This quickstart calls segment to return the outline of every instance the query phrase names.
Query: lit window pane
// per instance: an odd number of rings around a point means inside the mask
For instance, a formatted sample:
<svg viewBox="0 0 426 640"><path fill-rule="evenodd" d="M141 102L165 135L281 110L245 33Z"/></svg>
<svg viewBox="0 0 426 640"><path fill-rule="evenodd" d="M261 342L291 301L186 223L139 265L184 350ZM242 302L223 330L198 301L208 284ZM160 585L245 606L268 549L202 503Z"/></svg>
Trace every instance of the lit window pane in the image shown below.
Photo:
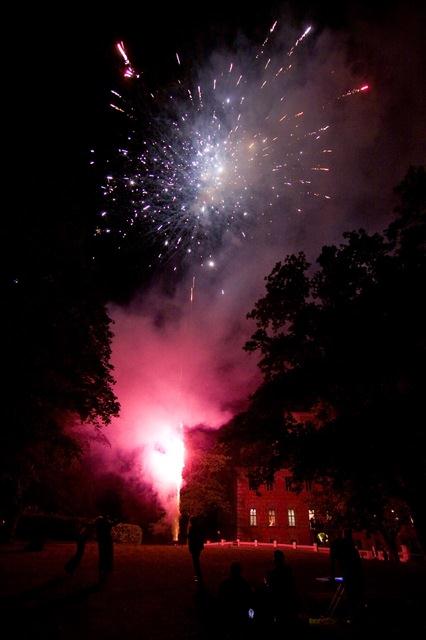
<svg viewBox="0 0 426 640"><path fill-rule="evenodd" d="M268 526L275 526L276 524L276 514L275 509L269 509L268 512Z"/></svg>

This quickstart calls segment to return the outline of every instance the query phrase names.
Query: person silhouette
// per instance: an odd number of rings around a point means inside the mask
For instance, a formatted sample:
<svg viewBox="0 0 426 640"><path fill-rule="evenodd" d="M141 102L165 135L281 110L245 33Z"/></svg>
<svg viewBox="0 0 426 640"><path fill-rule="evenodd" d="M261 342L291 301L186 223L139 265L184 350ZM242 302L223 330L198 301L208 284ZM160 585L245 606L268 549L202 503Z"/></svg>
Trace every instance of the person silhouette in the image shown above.
<svg viewBox="0 0 426 640"><path fill-rule="evenodd" d="M275 550L273 558L274 568L268 572L265 578L266 592L266 607L270 623L287 629L295 624L297 620L297 601L296 592L293 575L290 566L286 563L284 553L280 550Z"/></svg>
<svg viewBox="0 0 426 640"><path fill-rule="evenodd" d="M80 564L84 554L87 541L95 534L98 548L98 558L99 584L104 584L113 568L113 544L112 529L116 522L106 515L99 515L96 519L81 526L78 532L76 540L76 552L67 562L64 568L68 574L73 575Z"/></svg>
<svg viewBox="0 0 426 640"><path fill-rule="evenodd" d="M240 562L233 562L230 566L230 572L228 577L221 584L219 588L218 596L221 618L225 632L230 638L246 637L250 627L254 620L255 611L253 601L253 593L249 584L242 575L242 568Z"/></svg>
<svg viewBox="0 0 426 640"><path fill-rule="evenodd" d="M353 541L351 528L344 529L341 537L335 539L330 546L330 559L332 576L336 578L336 573L339 573L343 579L344 589L350 617L355 618L359 613L363 602L364 590L364 578L361 558L357 549Z"/></svg>
<svg viewBox="0 0 426 640"><path fill-rule="evenodd" d="M187 531L188 548L192 558L194 573L194 581L202 583L203 579L200 561L200 557L201 553L204 548L204 534L199 517L195 516L191 516L189 521L188 532Z"/></svg>
<svg viewBox="0 0 426 640"><path fill-rule="evenodd" d="M84 554L87 540L89 539L91 530L91 523L85 523L79 527L76 537L76 551L74 555L69 559L65 565L65 570L69 575L73 575L76 570L80 564Z"/></svg>
<svg viewBox="0 0 426 640"><path fill-rule="evenodd" d="M115 524L113 520L106 515L101 515L95 519L95 529L98 548L99 568L99 583L102 584L106 581L113 568L113 556L114 549L112 533L112 529Z"/></svg>

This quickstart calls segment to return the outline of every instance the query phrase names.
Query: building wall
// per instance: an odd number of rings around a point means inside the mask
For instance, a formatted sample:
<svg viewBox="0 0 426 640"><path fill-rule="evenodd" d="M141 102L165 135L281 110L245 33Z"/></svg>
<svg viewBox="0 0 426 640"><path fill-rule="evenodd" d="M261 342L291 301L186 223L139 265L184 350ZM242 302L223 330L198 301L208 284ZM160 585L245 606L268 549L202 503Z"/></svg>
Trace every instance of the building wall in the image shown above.
<svg viewBox="0 0 426 640"><path fill-rule="evenodd" d="M310 527L309 514L311 495L304 484L300 493L289 489L288 485L292 475L287 471L283 470L276 473L272 486L262 485L256 490L250 488L249 481L242 471L238 473L236 490L237 514L237 538L243 540L257 540L261 542L268 542L291 543L295 541L299 544L312 544L315 540ZM256 525L250 523L250 509L256 509ZM288 511L290 509L294 510L295 526L290 525ZM275 510L275 524L269 523L269 510Z"/></svg>

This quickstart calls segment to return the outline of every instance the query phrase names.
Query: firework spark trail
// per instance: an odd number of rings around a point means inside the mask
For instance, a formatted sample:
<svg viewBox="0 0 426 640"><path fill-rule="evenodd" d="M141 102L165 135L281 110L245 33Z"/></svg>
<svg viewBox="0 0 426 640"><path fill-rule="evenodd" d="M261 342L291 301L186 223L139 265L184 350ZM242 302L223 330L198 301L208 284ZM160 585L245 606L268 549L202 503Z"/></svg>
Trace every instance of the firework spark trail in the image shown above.
<svg viewBox="0 0 426 640"><path fill-rule="evenodd" d="M346 92L340 96L339 95L338 100L342 99L346 97L349 97L358 93L360 93L368 90L370 85L366 84L362 86L361 87L352 89Z"/></svg>
<svg viewBox="0 0 426 640"><path fill-rule="evenodd" d="M331 166L324 166L323 146L319 141L330 127L325 107L317 109L315 130L305 123L307 110L312 123L312 108L308 105L300 110L282 109L292 91L287 79L294 68L292 64L282 64L282 57L269 54L267 60L260 61L278 25L274 22L249 71L240 68L238 60L227 61L221 73L210 77L207 72L193 87L186 86L179 80L177 90L155 95L142 84L142 99L128 98L114 91L115 100L110 107L129 116L130 128L127 147L119 149L120 168L103 186L106 204L103 213L107 212L104 229L116 234L118 246L131 233L138 231L154 242L160 261L191 254L191 258L207 268L215 265L214 253L228 234L250 239L250 225L265 221L265 208L273 210L279 200L292 191L297 201L295 205L298 212L305 197L330 199L331 195L322 189L320 174L330 172ZM128 56L124 45L121 41L116 47L124 62L123 76L136 81L139 77ZM308 26L285 55L290 58L313 30ZM366 91L367 84L333 98L338 100ZM181 67L181 59L176 52L177 63ZM282 97L277 100L277 87Z"/></svg>
<svg viewBox="0 0 426 640"><path fill-rule="evenodd" d="M124 61L125 69L123 75L127 78L131 78L135 76L138 77L134 70L132 66L129 58L125 49L124 43L122 41L116 44L117 49Z"/></svg>

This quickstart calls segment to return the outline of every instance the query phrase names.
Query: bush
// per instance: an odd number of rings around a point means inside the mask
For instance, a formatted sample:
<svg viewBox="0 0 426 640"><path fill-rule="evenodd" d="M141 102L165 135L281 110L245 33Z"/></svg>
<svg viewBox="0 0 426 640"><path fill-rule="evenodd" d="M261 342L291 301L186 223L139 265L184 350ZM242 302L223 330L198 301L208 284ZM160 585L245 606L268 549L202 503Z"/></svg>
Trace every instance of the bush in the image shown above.
<svg viewBox="0 0 426 640"><path fill-rule="evenodd" d="M112 529L113 539L115 543L142 544L142 530L140 526L131 524L123 524L121 523L117 525Z"/></svg>

